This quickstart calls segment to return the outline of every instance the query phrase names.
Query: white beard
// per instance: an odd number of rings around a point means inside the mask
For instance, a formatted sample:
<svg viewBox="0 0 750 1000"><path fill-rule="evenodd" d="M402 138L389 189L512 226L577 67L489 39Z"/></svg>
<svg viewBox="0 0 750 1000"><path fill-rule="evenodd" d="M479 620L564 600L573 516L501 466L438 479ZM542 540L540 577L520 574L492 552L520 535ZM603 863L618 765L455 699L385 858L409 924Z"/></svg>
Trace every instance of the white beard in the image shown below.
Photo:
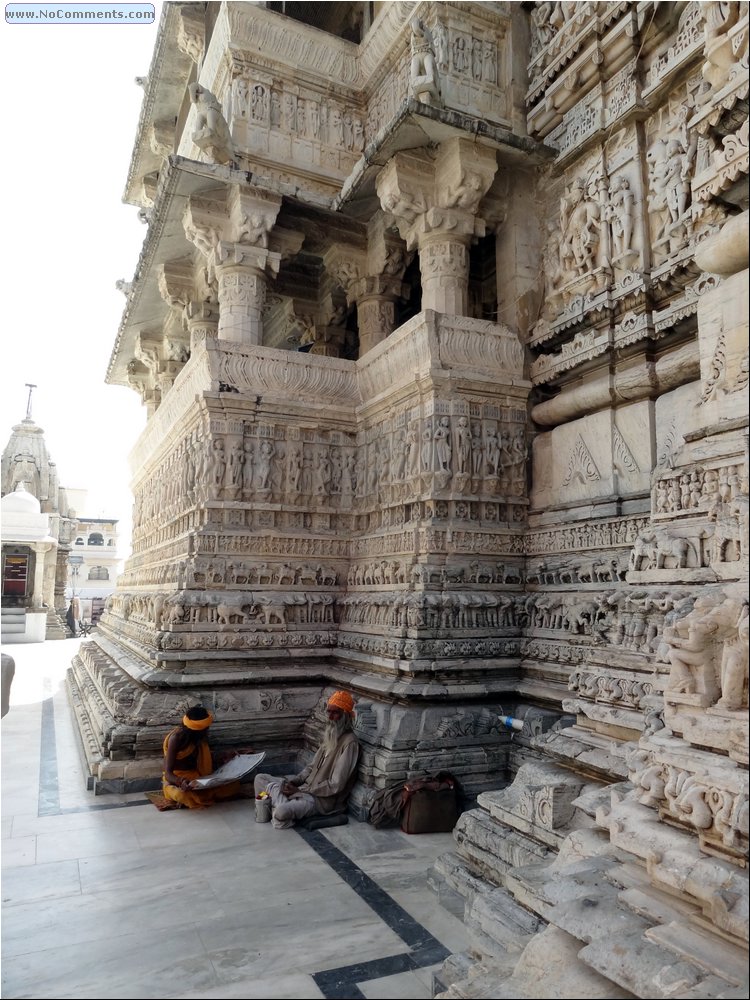
<svg viewBox="0 0 750 1000"><path fill-rule="evenodd" d="M329 720L326 725L323 736L322 743L324 753L327 755L334 751L341 737L348 728L348 719L345 714L339 720Z"/></svg>

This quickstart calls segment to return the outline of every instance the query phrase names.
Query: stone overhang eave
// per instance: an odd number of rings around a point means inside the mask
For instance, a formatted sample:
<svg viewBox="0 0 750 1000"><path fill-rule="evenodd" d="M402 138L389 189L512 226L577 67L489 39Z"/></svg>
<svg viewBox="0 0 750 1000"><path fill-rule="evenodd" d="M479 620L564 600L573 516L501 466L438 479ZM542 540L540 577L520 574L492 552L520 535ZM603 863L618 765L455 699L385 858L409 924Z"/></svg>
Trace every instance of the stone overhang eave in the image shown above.
<svg viewBox="0 0 750 1000"><path fill-rule="evenodd" d="M163 156L153 151L150 144L150 129L158 121L178 117L193 64L190 57L178 48L177 39L180 17L180 3L164 3L153 55L144 90L144 95L123 197L124 203L143 206L142 196L139 187L143 177L152 172L161 170L164 160Z"/></svg>
<svg viewBox="0 0 750 1000"><path fill-rule="evenodd" d="M127 365L134 356L136 337L142 330L160 327L169 308L162 298L158 286L158 265L192 254L193 250L184 233L182 218L189 197L195 193L216 188L229 181L248 183L248 174L227 167L201 163L172 155L162 171L147 234L136 267L131 288L110 359L105 379L106 383L128 386Z"/></svg>
<svg viewBox="0 0 750 1000"><path fill-rule="evenodd" d="M529 137L515 134L510 129L490 124L484 120L452 110L430 106L409 97L401 105L393 117L367 146L333 203L334 210L357 215L363 211L370 211L375 194L375 179L382 168L397 152L436 145L454 136L473 137L478 143L495 148L499 152L501 160L507 164L543 165L556 158L557 150Z"/></svg>

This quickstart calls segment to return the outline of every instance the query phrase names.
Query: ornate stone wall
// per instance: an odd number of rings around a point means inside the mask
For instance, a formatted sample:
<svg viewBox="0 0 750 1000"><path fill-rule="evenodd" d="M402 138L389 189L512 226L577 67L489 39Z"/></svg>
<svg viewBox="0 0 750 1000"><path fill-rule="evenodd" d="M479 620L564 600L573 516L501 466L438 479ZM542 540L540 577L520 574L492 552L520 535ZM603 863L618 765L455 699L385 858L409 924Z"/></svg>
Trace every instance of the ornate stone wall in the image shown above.
<svg viewBox="0 0 750 1000"><path fill-rule="evenodd" d="M525 536L527 616L519 692L537 703L565 684L561 705L573 723L535 735L525 726L510 761L517 774L510 789L484 793L455 829L456 851L438 862L435 885L450 900L456 892L476 950L449 960L438 978L448 996L719 996L747 990L747 578L748 433L747 428L747 4L673 4L662 10L644 4L535 4L532 13L528 130L559 150L539 189L538 205L548 233L541 248L544 286L529 340L535 423L528 529Z"/></svg>

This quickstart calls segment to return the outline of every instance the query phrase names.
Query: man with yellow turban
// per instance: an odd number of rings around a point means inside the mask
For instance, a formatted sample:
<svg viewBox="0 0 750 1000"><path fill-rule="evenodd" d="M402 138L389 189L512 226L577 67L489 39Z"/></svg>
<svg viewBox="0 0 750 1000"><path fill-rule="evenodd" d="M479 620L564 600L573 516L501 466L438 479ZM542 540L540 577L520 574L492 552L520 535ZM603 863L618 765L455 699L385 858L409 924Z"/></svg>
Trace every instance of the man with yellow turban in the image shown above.
<svg viewBox="0 0 750 1000"><path fill-rule="evenodd" d="M327 703L327 723L321 745L309 765L298 774L279 778L266 774L260 774L255 777L254 783L256 798L265 791L272 801L272 824L277 829L288 829L297 821L314 814L327 815L344 810L355 779L359 752L359 745L352 731L354 715L354 700L349 692L338 690L330 696Z"/></svg>
<svg viewBox="0 0 750 1000"><path fill-rule="evenodd" d="M209 789L194 788L193 780L213 773L213 760L208 741L208 730L214 717L201 705L189 709L185 714L180 725L166 735L163 746L165 761L163 776L163 797L189 808L205 808L217 800L235 797L240 793L240 781L235 781Z"/></svg>

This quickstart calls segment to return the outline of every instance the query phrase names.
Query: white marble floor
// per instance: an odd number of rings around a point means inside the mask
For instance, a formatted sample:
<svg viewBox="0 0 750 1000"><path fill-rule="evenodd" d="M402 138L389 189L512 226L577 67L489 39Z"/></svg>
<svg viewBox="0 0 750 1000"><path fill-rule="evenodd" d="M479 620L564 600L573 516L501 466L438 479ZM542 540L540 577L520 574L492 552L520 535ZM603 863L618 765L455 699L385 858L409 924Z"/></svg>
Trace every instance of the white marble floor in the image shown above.
<svg viewBox="0 0 750 1000"><path fill-rule="evenodd" d="M448 953L463 950L468 943L463 924L439 905L426 880L434 859L453 846L449 833L409 837L397 830L379 830L352 820L347 826L310 833L274 830L270 824L255 824L252 800L219 804L204 812L179 811L160 813L140 794L95 796L87 792L64 688L64 674L79 640L3 647L17 661L9 714L2 720L2 997L7 998L197 998L430 998L432 976Z"/></svg>

